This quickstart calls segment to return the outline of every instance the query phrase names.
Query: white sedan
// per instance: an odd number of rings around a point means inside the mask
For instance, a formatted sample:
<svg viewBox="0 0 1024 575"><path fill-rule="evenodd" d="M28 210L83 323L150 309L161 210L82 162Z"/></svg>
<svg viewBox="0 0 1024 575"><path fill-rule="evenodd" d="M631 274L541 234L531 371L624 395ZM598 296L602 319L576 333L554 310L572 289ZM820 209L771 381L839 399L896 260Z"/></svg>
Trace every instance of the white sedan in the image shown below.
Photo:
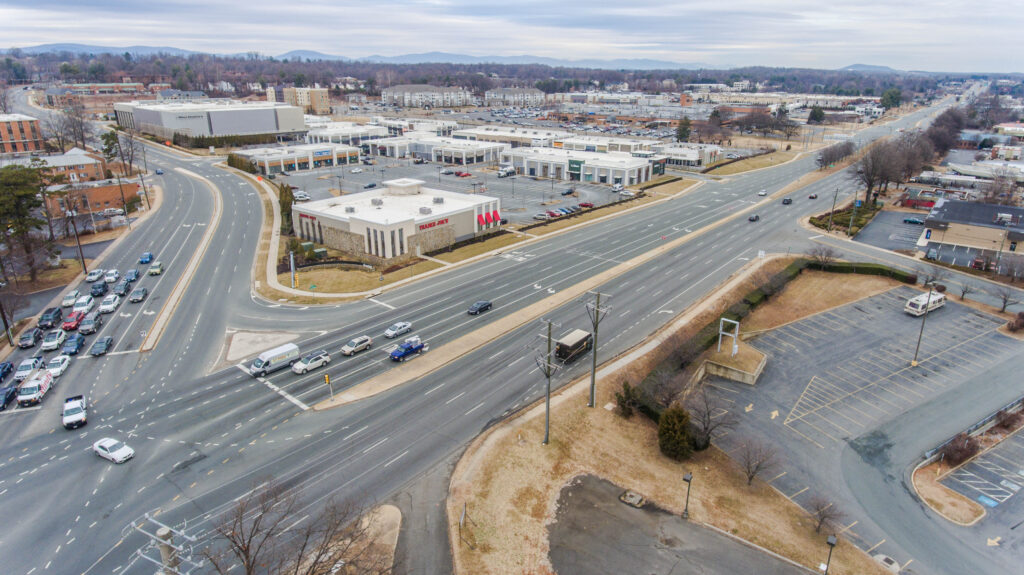
<svg viewBox="0 0 1024 575"><path fill-rule="evenodd" d="M362 168L354 168L349 172L354 174L361 173L363 172Z"/></svg>
<svg viewBox="0 0 1024 575"><path fill-rule="evenodd" d="M67 293L62 300L61 307L72 307L80 296L81 295L79 290L75 289Z"/></svg>
<svg viewBox="0 0 1024 575"><path fill-rule="evenodd" d="M46 334L42 343L41 349L44 351L50 351L58 349L64 342L66 338L66 333L61 329L54 329Z"/></svg>
<svg viewBox="0 0 1024 575"><path fill-rule="evenodd" d="M99 313L113 313L120 303L121 299L117 294L109 294L102 301L99 308Z"/></svg>
<svg viewBox="0 0 1024 575"><path fill-rule="evenodd" d="M104 276L106 270L100 269L95 269L87 274L86 281L90 283L98 281Z"/></svg>
<svg viewBox="0 0 1024 575"><path fill-rule="evenodd" d="M767 191L766 189L762 189L762 190L758 192L758 196L765 196L767 195Z"/></svg>
<svg viewBox="0 0 1024 575"><path fill-rule="evenodd" d="M401 321L394 324L387 328L384 334L386 338L394 338L399 336L412 330L412 326L410 322Z"/></svg>
<svg viewBox="0 0 1024 575"><path fill-rule="evenodd" d="M84 313L88 313L92 308L94 304L94 300L92 296L88 295L83 295L74 303L73 311L76 312L80 311Z"/></svg>
<svg viewBox="0 0 1024 575"><path fill-rule="evenodd" d="M116 283L120 278L119 271L115 269L111 269L106 272L104 276L104 282L109 284L110 283Z"/></svg>
<svg viewBox="0 0 1024 575"><path fill-rule="evenodd" d="M123 443L117 440L110 438L103 438L93 444L93 451L102 458L107 459L115 463L122 463L130 459L134 456L134 450Z"/></svg>
<svg viewBox="0 0 1024 575"><path fill-rule="evenodd" d="M70 357L67 355L60 355L51 359L49 363L46 366L47 371L51 374L52 377L60 377L67 369L70 363Z"/></svg>

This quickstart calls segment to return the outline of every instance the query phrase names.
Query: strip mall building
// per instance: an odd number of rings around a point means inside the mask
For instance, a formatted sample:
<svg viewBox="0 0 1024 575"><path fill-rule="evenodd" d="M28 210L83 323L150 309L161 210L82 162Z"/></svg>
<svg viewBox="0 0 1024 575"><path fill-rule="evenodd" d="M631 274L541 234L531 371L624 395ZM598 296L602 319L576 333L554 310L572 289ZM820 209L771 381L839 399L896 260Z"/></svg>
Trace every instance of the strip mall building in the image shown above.
<svg viewBox="0 0 1024 575"><path fill-rule="evenodd" d="M384 182L381 188L292 206L293 227L299 237L346 253L366 261L376 263L391 263L450 246L457 242L496 232L501 228L500 199L492 197L459 193L425 187L422 180L404 178Z"/></svg>

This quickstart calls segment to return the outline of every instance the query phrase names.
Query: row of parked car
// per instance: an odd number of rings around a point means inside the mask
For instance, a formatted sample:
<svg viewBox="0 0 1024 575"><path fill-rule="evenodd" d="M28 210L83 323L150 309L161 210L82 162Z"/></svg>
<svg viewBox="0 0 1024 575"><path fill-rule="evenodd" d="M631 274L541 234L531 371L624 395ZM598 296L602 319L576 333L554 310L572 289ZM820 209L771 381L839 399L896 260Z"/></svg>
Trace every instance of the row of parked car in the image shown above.
<svg viewBox="0 0 1024 575"><path fill-rule="evenodd" d="M535 214L532 219L543 221L550 220L577 213L585 209L593 208L594 204L590 202L581 202L581 203L563 208L553 208L544 212Z"/></svg>

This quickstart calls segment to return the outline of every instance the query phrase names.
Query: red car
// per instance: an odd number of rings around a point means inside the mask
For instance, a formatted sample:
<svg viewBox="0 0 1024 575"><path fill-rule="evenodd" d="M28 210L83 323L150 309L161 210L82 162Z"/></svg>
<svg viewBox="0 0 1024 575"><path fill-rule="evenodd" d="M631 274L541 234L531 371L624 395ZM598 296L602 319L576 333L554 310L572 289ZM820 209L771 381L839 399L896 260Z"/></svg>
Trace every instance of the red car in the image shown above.
<svg viewBox="0 0 1024 575"><path fill-rule="evenodd" d="M459 177L471 177L472 175L471 173L467 172L459 172L455 174Z"/></svg>
<svg viewBox="0 0 1024 575"><path fill-rule="evenodd" d="M552 219L561 217L562 215L563 214L552 211L546 211L547 215L552 218Z"/></svg>
<svg viewBox="0 0 1024 575"><path fill-rule="evenodd" d="M582 202L578 204L578 207L583 208L593 208L594 204L590 202Z"/></svg>
<svg viewBox="0 0 1024 575"><path fill-rule="evenodd" d="M61 328L65 331L70 331L77 330L85 316L85 312L78 311L70 314L64 321Z"/></svg>

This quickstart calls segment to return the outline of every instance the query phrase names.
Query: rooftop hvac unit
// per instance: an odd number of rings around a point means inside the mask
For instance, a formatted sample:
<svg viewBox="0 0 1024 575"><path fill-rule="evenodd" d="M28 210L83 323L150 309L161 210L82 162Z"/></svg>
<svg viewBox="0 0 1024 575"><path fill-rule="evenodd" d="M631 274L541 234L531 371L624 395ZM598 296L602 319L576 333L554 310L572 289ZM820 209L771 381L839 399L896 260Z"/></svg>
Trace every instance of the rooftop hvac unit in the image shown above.
<svg viewBox="0 0 1024 575"><path fill-rule="evenodd" d="M442 197L433 197L433 203L436 204L443 204L444 202L444 198Z"/></svg>
<svg viewBox="0 0 1024 575"><path fill-rule="evenodd" d="M382 206L383 204L383 199L381 198L372 198L371 200L371 204L375 206Z"/></svg>
<svg viewBox="0 0 1024 575"><path fill-rule="evenodd" d="M432 209L429 207L424 206L419 208L419 213L423 215L428 215L432 213Z"/></svg>
<svg viewBox="0 0 1024 575"><path fill-rule="evenodd" d="M348 213L355 213L356 210L354 206L346 206L345 208L345 212Z"/></svg>

